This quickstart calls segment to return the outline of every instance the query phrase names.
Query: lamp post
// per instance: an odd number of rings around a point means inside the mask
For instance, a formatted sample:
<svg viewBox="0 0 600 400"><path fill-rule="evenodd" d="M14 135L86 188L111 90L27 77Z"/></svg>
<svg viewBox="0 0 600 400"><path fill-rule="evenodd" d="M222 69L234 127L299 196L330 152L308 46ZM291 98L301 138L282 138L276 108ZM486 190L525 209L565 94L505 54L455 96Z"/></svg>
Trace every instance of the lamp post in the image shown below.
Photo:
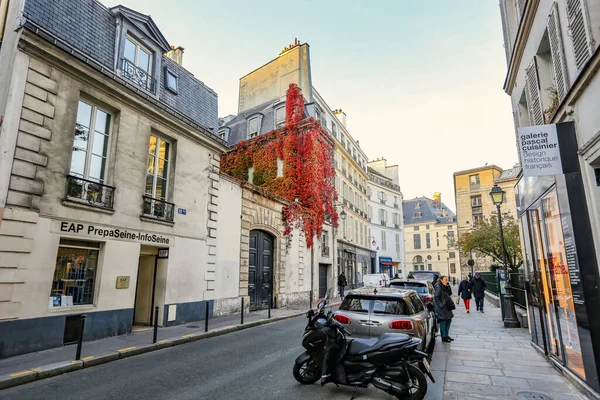
<svg viewBox="0 0 600 400"><path fill-rule="evenodd" d="M505 306L506 314L504 320L504 326L508 328L516 328L521 326L517 318L512 293L511 294L510 275L507 269L507 261L502 222L501 209L501 205L505 199L505 192L496 183L490 192L490 196L494 205L496 205L497 209L499 225L499 230L503 263L507 278L505 281Z"/></svg>
<svg viewBox="0 0 600 400"><path fill-rule="evenodd" d="M342 209L340 213L340 218L342 219L343 229L344 232L343 233L344 238L346 238L346 227L345 222L347 214L346 213L342 207Z"/></svg>

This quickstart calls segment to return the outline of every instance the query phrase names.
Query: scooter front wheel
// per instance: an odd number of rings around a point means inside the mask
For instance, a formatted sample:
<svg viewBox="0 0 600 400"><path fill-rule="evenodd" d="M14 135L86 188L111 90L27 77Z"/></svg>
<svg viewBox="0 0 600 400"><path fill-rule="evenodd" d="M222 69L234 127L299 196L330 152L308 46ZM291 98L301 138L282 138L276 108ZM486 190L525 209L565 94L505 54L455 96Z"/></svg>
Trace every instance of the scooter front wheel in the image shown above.
<svg viewBox="0 0 600 400"><path fill-rule="evenodd" d="M294 363L293 372L294 377L299 383L307 385L309 384L313 384L319 380L321 376L321 371L320 367L316 364L312 358L308 358L308 359L300 363Z"/></svg>

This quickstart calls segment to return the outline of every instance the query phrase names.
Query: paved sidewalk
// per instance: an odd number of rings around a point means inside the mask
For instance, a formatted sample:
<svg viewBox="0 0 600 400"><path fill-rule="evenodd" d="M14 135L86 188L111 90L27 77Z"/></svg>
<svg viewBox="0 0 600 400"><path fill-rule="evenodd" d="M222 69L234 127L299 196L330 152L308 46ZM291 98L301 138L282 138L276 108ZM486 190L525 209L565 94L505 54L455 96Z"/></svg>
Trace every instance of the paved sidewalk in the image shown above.
<svg viewBox="0 0 600 400"><path fill-rule="evenodd" d="M76 345L69 345L3 359L0 359L0 376L4 375L17 374L23 371L34 369L56 363L74 360L76 355ZM138 347L152 344L153 330L149 326L149 330L102 339L94 341L84 342L82 348L82 360L87 357L100 355L134 347ZM158 329L157 341L174 339L189 335L204 333L204 321L197 321L181 325ZM209 331L239 325L241 321L240 314L209 319ZM271 318L284 318L303 314L308 308L308 303L304 305L297 305L271 310ZM268 315L267 309L244 314L244 324L266 319Z"/></svg>
<svg viewBox="0 0 600 400"><path fill-rule="evenodd" d="M583 396L530 345L530 334L526 328L507 329L502 325L500 309L487 303L484 315L473 310L467 315L462 302L457 307L450 331L450 336L456 340L451 343L442 343L438 337L432 365L434 370L445 369L443 400L479 399L532 399L537 397L519 397L519 392L535 392L548 396L553 400L584 400Z"/></svg>

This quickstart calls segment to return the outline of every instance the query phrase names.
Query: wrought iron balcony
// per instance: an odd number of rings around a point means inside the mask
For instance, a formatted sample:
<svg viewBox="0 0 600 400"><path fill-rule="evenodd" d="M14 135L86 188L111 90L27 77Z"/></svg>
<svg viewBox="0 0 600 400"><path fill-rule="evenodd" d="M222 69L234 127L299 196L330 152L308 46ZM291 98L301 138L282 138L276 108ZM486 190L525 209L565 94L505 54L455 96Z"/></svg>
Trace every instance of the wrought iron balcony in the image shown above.
<svg viewBox="0 0 600 400"><path fill-rule="evenodd" d="M152 78L148 72L140 68L139 68L129 61L123 58L122 63L122 68L121 73L124 78L131 81L137 85L150 92L154 92L155 81Z"/></svg>
<svg viewBox="0 0 600 400"><path fill-rule="evenodd" d="M175 204L167 202L163 200L157 199L147 196L143 196L143 204L142 215L146 217L152 218L163 221L173 222L174 218L174 210Z"/></svg>
<svg viewBox="0 0 600 400"><path fill-rule="evenodd" d="M69 200L100 208L112 210L113 208L114 195L115 187L110 186L71 175L67 175L66 199Z"/></svg>

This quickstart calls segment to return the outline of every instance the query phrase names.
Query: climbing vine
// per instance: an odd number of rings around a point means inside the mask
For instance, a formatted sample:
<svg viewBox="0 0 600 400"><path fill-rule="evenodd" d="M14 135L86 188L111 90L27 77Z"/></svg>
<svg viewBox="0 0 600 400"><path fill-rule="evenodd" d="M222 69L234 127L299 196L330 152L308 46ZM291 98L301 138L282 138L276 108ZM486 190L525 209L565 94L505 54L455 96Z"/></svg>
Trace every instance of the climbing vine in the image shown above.
<svg viewBox="0 0 600 400"><path fill-rule="evenodd" d="M252 183L289 201L283 209L285 228L284 235L289 236L295 227L304 231L308 248L313 246L313 237L321 235L323 223L330 221L334 227L338 227L338 215L335 208L337 193L335 188L334 143L328 132L324 130L319 122L312 118L304 118L304 100L300 88L291 83L286 96L286 118L284 127L253 139L239 143L221 157L221 171L242 181L248 181L250 168L253 167ZM283 162L283 173L278 176L278 159Z"/></svg>

